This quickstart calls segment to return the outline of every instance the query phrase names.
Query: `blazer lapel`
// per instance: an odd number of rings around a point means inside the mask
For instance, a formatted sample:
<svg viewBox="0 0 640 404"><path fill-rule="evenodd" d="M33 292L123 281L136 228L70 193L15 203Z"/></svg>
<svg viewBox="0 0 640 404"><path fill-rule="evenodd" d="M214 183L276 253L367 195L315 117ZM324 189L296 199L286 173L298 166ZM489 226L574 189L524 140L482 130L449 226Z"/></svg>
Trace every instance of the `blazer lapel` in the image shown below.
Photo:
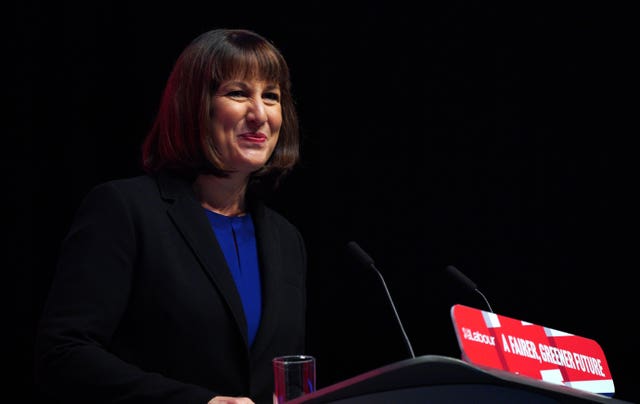
<svg viewBox="0 0 640 404"><path fill-rule="evenodd" d="M258 252L260 261L263 292L263 306L261 322L254 344L251 350L252 354L259 355L269 344L269 342L274 334L275 328L278 322L278 315L280 311L279 292L278 284L281 280L282 257L280 255L280 241L277 234L267 222L264 205L256 202L252 211L258 247Z"/></svg>
<svg viewBox="0 0 640 404"><path fill-rule="evenodd" d="M248 347L248 331L242 303L234 281L225 258L203 209L196 199L189 183L183 179L162 175L157 178L161 194L165 199L174 200L173 204L168 209L168 214L191 248L214 286L224 298L240 330L246 344Z"/></svg>

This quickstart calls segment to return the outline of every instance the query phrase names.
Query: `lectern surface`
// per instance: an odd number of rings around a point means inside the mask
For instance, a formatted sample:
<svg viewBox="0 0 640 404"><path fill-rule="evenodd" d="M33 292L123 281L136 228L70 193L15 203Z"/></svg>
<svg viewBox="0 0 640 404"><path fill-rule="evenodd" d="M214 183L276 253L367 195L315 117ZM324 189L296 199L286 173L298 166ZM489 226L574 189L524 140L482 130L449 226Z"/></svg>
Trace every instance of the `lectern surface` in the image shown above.
<svg viewBox="0 0 640 404"><path fill-rule="evenodd" d="M292 404L312 404L329 403L348 404L407 403L499 403L602 403L619 404L627 402L608 397L498 370L481 368L458 359L435 355L426 355L397 362L365 373L321 389L315 392L291 401Z"/></svg>

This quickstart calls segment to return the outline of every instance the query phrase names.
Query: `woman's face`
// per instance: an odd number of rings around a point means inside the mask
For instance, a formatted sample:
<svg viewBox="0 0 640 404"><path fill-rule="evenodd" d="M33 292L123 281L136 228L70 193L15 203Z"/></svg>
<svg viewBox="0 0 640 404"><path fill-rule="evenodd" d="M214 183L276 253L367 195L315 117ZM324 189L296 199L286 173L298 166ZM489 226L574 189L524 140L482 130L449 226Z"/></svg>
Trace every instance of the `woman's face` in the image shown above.
<svg viewBox="0 0 640 404"><path fill-rule="evenodd" d="M281 95L279 85L259 80L232 80L223 82L213 96L212 105L213 114L211 123L213 142L216 149L221 157L225 169L232 170L248 174L262 167L270 157L277 143L282 121L282 115L280 99Z"/></svg>

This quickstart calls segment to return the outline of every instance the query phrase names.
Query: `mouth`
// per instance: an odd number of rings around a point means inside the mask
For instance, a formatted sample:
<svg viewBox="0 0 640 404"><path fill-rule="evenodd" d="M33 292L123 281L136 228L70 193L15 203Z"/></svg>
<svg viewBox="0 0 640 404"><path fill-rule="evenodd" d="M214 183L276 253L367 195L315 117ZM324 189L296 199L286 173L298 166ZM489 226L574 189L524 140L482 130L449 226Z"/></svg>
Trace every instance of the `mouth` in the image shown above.
<svg viewBox="0 0 640 404"><path fill-rule="evenodd" d="M239 135L239 138L246 141L254 143L262 143L266 142L267 138L267 136L261 133L247 133Z"/></svg>

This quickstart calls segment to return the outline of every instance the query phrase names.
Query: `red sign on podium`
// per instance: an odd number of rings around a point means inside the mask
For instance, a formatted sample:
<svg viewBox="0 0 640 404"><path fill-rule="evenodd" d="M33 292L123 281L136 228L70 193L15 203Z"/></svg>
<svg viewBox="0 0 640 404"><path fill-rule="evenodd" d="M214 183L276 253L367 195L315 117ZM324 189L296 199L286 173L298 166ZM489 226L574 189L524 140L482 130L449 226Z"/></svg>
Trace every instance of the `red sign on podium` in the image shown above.
<svg viewBox="0 0 640 404"><path fill-rule="evenodd" d="M597 342L593 340L489 312L458 304L452 307L451 313L457 338L462 354L462 359L475 365L498 369L521 375L594 393L612 396L615 390L611 374L603 351Z"/></svg>

